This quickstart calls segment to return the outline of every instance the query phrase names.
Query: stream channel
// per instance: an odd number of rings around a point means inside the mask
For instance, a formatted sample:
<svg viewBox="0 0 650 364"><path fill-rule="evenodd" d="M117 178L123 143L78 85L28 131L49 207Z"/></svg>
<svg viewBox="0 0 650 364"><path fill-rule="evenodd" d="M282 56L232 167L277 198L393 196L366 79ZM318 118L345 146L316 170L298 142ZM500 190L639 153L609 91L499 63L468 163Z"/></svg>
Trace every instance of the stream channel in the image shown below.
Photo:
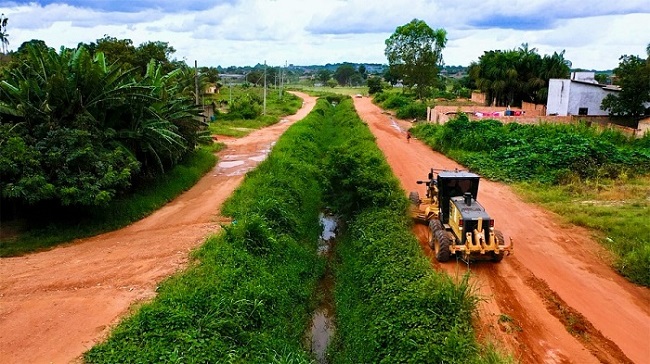
<svg viewBox="0 0 650 364"><path fill-rule="evenodd" d="M336 233L338 225L338 221L336 216L325 213L320 213L320 219L323 229L319 240L318 253L326 259L327 259L325 272L318 285L317 289L318 305L313 315L311 328L307 335L306 340L312 353L319 364L324 364L328 363L327 350L335 331L334 318L334 302L333 298L334 280L333 274L331 268L331 261L333 246L336 240Z"/></svg>

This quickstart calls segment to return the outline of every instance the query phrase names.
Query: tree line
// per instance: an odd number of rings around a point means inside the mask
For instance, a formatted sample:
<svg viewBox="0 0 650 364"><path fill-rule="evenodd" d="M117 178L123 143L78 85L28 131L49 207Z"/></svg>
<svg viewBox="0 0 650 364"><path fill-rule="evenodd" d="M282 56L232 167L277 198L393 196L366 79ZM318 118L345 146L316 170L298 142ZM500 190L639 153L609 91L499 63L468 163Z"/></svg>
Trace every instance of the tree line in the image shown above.
<svg viewBox="0 0 650 364"><path fill-rule="evenodd" d="M24 43L11 57L11 61L0 69L0 197L3 209L39 205L82 207L102 206L129 190L136 182L160 175L194 151L198 144L210 140L201 115L202 109L194 103L194 69L168 58L175 50L162 42L148 42L137 48L128 40L119 40L107 37L90 44L81 44L74 49L63 48L57 51L38 40Z"/></svg>

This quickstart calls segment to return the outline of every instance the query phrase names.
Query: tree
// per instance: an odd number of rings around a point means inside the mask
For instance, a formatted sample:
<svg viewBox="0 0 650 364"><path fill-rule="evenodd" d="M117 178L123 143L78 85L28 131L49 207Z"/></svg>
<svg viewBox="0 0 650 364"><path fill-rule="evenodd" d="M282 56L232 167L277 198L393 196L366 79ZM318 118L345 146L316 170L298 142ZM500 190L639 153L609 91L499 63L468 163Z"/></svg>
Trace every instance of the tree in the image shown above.
<svg viewBox="0 0 650 364"><path fill-rule="evenodd" d="M607 74L603 73L596 73L594 77L596 81L600 84L606 84L608 79L609 78Z"/></svg>
<svg viewBox="0 0 650 364"><path fill-rule="evenodd" d="M172 166L195 147L196 143L204 140L198 109L191 98L179 91L181 69L166 75L153 61L141 82L136 79L134 70L123 71L118 64L108 64L102 52L93 54L83 46L75 50L63 49L59 53L36 42L25 46L19 59L3 75L0 85L0 164L0 199L17 204L34 204L46 201L75 206L98 206L106 203L119 193L128 189L133 179L139 176L160 173L165 167Z"/></svg>
<svg viewBox="0 0 650 364"><path fill-rule="evenodd" d="M443 64L442 51L447 42L446 31L442 29L433 30L423 20L414 19L410 23L397 27L396 31L385 41L386 46L385 53L390 67L395 69L401 75L404 85L409 88L415 89L418 98L422 98L427 95L431 87L435 86L438 81L438 68Z"/></svg>
<svg viewBox="0 0 650 364"><path fill-rule="evenodd" d="M97 40L95 44L91 43L92 44L88 47L92 54L100 52L104 54L106 58L120 65L123 70L128 70L137 66L136 53L136 49L131 39L119 39L106 35L102 38Z"/></svg>
<svg viewBox="0 0 650 364"><path fill-rule="evenodd" d="M5 54L7 53L7 47L9 43L8 39L9 35L6 31L7 24L8 22L8 18L3 14L0 15L0 42L2 45L2 53Z"/></svg>
<svg viewBox="0 0 650 364"><path fill-rule="evenodd" d="M359 65L358 68L358 73L363 77L361 78L366 79L368 75L367 76L367 71L365 65Z"/></svg>
<svg viewBox="0 0 650 364"><path fill-rule="evenodd" d="M164 68L161 69L165 73L171 72L175 67L170 57L177 51L173 47L169 46L169 42L153 41L148 41L140 45L135 49L134 66L139 68L139 71L143 74L151 60L153 60Z"/></svg>
<svg viewBox="0 0 650 364"><path fill-rule="evenodd" d="M480 90L486 94L486 101L490 104L494 103L499 106L517 105L524 101L543 104L547 102L548 86L550 78L568 78L570 70L570 62L564 59L564 51L548 56L541 57L535 48L529 48L525 42L519 49L507 50L485 51L478 61L470 63L469 72L470 78Z"/></svg>
<svg viewBox="0 0 650 364"><path fill-rule="evenodd" d="M319 70L318 71L316 74L316 79L322 83L324 84L329 80L332 78L332 72L329 70L324 68Z"/></svg>
<svg viewBox="0 0 650 364"><path fill-rule="evenodd" d="M205 78L206 82L210 83L211 84L216 84L220 79L219 72L217 68L215 67L199 67L200 72L201 76Z"/></svg>
<svg viewBox="0 0 650 364"><path fill-rule="evenodd" d="M337 68L333 76L334 79L342 86L351 85L352 78L357 72L353 66L349 64L343 64Z"/></svg>
<svg viewBox="0 0 650 364"><path fill-rule="evenodd" d="M402 78L400 73L399 72L396 67L391 67L389 66L386 70L383 75L383 77L386 81L392 85L396 85L401 79Z"/></svg>
<svg viewBox="0 0 650 364"><path fill-rule="evenodd" d="M644 60L638 56L632 56L624 55L619 58L620 62L618 67L613 70L616 77L616 84L621 87L621 91L616 95L611 94L606 96L603 100L600 109L608 111L610 115L637 117L646 114L647 105L650 101L650 61L650 53L647 60Z"/></svg>
<svg viewBox="0 0 650 364"><path fill-rule="evenodd" d="M382 91L381 78L379 77L372 77L372 76L367 79L367 83L368 89L369 94L374 94Z"/></svg>

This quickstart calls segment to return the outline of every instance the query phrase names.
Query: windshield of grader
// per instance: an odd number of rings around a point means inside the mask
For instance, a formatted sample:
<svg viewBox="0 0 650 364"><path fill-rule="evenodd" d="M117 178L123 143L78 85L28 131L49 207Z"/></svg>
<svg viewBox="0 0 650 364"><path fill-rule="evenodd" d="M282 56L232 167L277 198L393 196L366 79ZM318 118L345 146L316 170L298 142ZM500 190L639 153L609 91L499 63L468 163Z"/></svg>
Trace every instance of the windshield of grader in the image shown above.
<svg viewBox="0 0 650 364"><path fill-rule="evenodd" d="M445 224L449 222L449 206L451 197L463 196L467 192L471 193L472 196L476 201L477 197L479 180L479 176L475 174L467 172L441 172L438 176L437 186L438 184L440 209L442 214L442 222Z"/></svg>

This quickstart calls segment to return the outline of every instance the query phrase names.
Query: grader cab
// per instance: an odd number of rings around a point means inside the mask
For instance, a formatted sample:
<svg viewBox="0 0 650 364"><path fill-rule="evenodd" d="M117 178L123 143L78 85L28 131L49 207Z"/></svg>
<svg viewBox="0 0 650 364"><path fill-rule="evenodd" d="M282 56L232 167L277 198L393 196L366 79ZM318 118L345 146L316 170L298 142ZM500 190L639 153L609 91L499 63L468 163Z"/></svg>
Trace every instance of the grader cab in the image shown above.
<svg viewBox="0 0 650 364"><path fill-rule="evenodd" d="M411 192L409 198L413 204L413 217L416 222L428 225L431 231L429 244L436 254L436 259L441 262L445 262L454 256L467 262L478 260L491 260L499 263L504 256L512 253L513 246L512 241L506 244L502 233L494 228L494 222L485 209L477 200L479 181L480 177L474 173L463 171L440 171L436 173L432 168L428 175L428 180L416 182L426 185L426 197L421 199L417 191Z"/></svg>

